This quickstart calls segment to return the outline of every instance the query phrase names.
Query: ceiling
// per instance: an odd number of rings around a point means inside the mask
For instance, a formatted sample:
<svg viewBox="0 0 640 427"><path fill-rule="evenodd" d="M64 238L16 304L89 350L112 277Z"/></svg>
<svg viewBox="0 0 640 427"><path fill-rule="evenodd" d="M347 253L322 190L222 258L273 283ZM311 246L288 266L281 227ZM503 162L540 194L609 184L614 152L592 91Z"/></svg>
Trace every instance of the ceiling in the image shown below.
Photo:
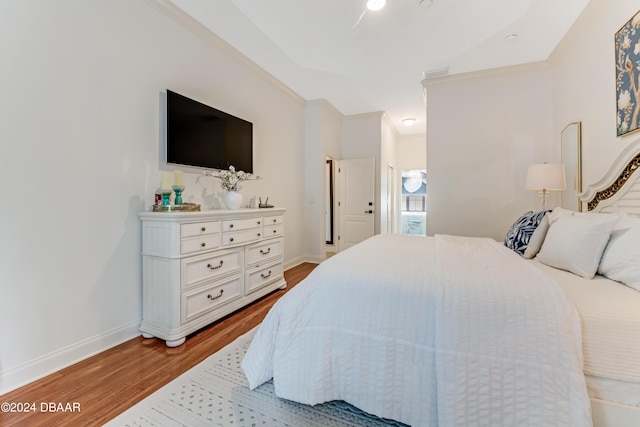
<svg viewBox="0 0 640 427"><path fill-rule="evenodd" d="M426 129L422 79L444 71L449 75L546 60L590 0L388 0L385 8L374 12L366 10L365 0L170 0L177 6L205 26L306 100L326 99L345 116L384 110L400 134L424 133ZM402 126L402 118L413 117L418 119L413 127ZM518 36L508 41L510 34Z"/></svg>

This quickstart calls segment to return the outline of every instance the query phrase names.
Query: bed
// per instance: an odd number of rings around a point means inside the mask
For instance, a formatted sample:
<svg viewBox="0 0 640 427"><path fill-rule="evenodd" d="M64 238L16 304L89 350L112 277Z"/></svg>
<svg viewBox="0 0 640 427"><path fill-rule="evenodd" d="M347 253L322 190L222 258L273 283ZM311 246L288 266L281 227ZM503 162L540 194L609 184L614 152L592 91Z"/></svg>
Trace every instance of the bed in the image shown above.
<svg viewBox="0 0 640 427"><path fill-rule="evenodd" d="M576 307L581 317L584 353L584 371L593 410L594 425L612 427L640 426L640 379L639 375L640 350L640 292L599 275L590 280L585 279L568 272L549 267L534 260L532 263L556 279Z"/></svg>
<svg viewBox="0 0 640 427"><path fill-rule="evenodd" d="M500 242L487 239L450 236L420 237L388 234L376 236L325 261L274 306L261 325L241 365L252 389L273 378L277 396L309 404L341 399L375 415L415 426L497 426L640 426L640 314L640 284L637 290L599 274L602 259L615 260L611 236L627 232L619 227L623 213L640 214L640 181L636 185L640 145L638 141L625 150L607 175L581 196L590 213L555 212L544 216L547 224L537 252L529 261ZM587 261L563 266L562 262L573 262L572 256L553 266L563 254L575 254L593 245L578 244L574 251L567 251L566 238L588 225L591 241L603 242L595 267L591 251ZM625 215L625 221L640 220Z"/></svg>

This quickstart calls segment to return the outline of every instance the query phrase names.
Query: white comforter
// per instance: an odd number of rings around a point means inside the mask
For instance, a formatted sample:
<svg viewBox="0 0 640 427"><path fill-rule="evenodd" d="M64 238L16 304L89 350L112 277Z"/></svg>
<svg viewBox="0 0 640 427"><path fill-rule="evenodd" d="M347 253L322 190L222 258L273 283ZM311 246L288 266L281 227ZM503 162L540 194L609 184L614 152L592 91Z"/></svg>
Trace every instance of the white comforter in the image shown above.
<svg viewBox="0 0 640 427"><path fill-rule="evenodd" d="M416 426L591 426L591 411L583 374L579 317L563 292L553 280L495 241L487 239L440 236L433 238L386 234L374 237L323 262L305 280L290 291L273 307L260 327L242 363L252 389L273 377L276 394L280 397L309 404L342 399L370 413Z"/></svg>

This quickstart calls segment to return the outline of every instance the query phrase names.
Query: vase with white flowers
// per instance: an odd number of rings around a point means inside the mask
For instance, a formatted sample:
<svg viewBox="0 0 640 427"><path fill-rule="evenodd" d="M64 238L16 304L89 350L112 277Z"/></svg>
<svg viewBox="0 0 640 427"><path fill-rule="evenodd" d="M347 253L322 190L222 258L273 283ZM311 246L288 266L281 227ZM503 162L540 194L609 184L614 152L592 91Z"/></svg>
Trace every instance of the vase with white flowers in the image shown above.
<svg viewBox="0 0 640 427"><path fill-rule="evenodd" d="M243 198L241 193L239 191L241 188L241 182L252 179L258 179L258 177L254 178L252 174L241 171L236 171L234 166L230 165L228 170L216 170L212 172L206 171L203 172L205 176L209 176L217 178L221 181L221 186L226 192L224 196L224 201L227 208L232 210L239 209L242 203Z"/></svg>

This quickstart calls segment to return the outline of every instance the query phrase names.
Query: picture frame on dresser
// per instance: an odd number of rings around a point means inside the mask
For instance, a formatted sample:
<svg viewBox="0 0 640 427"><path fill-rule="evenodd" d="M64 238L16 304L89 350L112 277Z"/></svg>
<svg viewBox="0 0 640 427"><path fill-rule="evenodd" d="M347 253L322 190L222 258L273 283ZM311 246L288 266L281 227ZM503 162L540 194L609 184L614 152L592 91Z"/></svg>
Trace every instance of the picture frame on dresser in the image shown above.
<svg viewBox="0 0 640 427"><path fill-rule="evenodd" d="M176 347L184 343L188 335L239 309L274 290L286 288L283 265L284 243L284 216L286 209L274 208L267 211L263 209L219 210L192 212L144 212L139 214L142 224L142 264L143 316L140 329L144 338L159 338L165 340L167 346Z"/></svg>

